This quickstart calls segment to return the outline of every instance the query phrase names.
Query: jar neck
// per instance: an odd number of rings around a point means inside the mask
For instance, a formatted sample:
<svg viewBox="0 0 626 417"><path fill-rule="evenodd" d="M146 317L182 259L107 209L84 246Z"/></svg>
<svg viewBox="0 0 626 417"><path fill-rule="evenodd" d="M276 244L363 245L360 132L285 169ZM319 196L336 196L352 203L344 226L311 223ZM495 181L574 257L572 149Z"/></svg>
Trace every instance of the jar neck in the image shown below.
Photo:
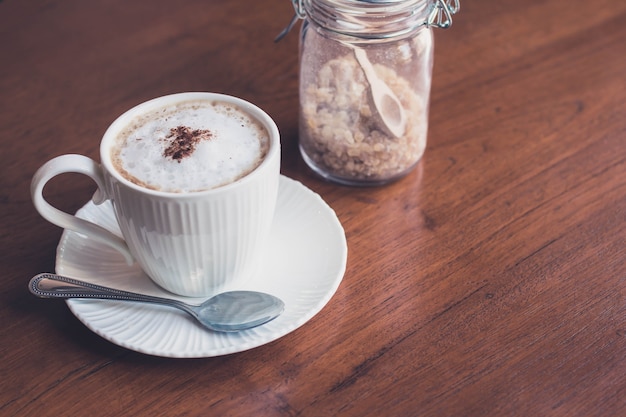
<svg viewBox="0 0 626 417"><path fill-rule="evenodd" d="M409 36L424 26L429 26L429 17L438 6L437 0L303 0L301 4L307 19L324 30L335 36L355 39L374 40L384 40L397 39Z"/></svg>

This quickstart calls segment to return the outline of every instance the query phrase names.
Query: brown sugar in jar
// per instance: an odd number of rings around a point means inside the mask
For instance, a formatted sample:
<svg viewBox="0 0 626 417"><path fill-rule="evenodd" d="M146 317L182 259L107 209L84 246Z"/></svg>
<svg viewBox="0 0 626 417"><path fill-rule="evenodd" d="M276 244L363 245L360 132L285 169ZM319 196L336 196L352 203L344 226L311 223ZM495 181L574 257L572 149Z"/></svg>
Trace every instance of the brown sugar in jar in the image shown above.
<svg viewBox="0 0 626 417"><path fill-rule="evenodd" d="M440 9L449 6L448 2L428 0L371 0L367 1L343 0L295 0L296 11L305 19L301 30L300 53L300 81L299 146L303 158L312 170L328 180L349 185L377 185L384 184L406 175L420 160L426 147L430 90L434 50L432 26L449 26L451 14L458 9ZM374 103L370 83L362 64L356 57L355 49L362 49L371 63L376 77L387 85L396 96L405 115L405 124L400 132L392 133Z"/></svg>

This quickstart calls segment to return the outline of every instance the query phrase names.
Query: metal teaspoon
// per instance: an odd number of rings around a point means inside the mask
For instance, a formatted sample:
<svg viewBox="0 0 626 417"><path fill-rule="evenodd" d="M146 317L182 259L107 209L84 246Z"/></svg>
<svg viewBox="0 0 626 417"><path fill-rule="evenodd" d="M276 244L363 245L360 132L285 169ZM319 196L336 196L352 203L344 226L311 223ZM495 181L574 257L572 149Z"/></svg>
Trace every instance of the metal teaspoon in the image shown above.
<svg viewBox="0 0 626 417"><path fill-rule="evenodd" d="M192 305L176 300L140 294L109 288L63 276L49 273L44 273L35 276L30 280L29 287L30 292L41 298L84 298L142 302L165 305L179 309L191 315L201 324L210 330L222 332L232 332L249 329L271 321L284 311L284 302L276 297L266 293L250 291L234 291L226 292L216 295L199 305Z"/></svg>

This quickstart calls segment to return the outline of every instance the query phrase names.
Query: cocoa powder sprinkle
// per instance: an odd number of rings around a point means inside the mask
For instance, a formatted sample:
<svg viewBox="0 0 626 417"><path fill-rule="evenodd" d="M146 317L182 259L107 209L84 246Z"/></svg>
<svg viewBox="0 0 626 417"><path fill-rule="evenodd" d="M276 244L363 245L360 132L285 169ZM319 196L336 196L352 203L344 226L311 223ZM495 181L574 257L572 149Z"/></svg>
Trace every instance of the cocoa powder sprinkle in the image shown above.
<svg viewBox="0 0 626 417"><path fill-rule="evenodd" d="M170 142L163 154L164 157L173 159L180 163L185 158L190 156L195 150L198 143L203 140L208 140L212 138L213 134L210 130L192 129L186 126L178 126L178 127L170 129L170 133L166 137Z"/></svg>

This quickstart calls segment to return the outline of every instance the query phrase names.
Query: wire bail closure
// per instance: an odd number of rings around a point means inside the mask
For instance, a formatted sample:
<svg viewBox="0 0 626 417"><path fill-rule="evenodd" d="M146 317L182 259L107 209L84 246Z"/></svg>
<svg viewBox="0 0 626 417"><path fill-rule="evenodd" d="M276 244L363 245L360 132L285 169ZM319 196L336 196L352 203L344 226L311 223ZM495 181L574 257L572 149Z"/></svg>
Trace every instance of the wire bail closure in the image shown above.
<svg viewBox="0 0 626 417"><path fill-rule="evenodd" d="M452 25L452 16L460 10L460 0L436 0L432 5L430 10L427 15L427 19L423 23L424 26L429 27L434 27L446 29ZM298 20L305 19L307 15L304 4L305 0L291 0L295 13L294 15L286 27L278 34L274 40L274 42L278 42L289 33ZM374 2L376 1L369 0L369 2ZM368 2L368 0L363 1Z"/></svg>
<svg viewBox="0 0 626 417"><path fill-rule="evenodd" d="M295 16L300 19L304 19L306 16L306 12L304 6L304 0L291 0L295 11Z"/></svg>
<svg viewBox="0 0 626 417"><path fill-rule="evenodd" d="M295 13L294 15L286 27L275 37L274 42L277 42L284 38L291 30L298 20L305 19L306 15L305 8L304 10L303 0L291 0Z"/></svg>
<svg viewBox="0 0 626 417"><path fill-rule="evenodd" d="M425 23L426 26L433 26L445 29L449 28L452 24L452 15L456 14L460 8L460 0L437 0L435 4L434 3Z"/></svg>

